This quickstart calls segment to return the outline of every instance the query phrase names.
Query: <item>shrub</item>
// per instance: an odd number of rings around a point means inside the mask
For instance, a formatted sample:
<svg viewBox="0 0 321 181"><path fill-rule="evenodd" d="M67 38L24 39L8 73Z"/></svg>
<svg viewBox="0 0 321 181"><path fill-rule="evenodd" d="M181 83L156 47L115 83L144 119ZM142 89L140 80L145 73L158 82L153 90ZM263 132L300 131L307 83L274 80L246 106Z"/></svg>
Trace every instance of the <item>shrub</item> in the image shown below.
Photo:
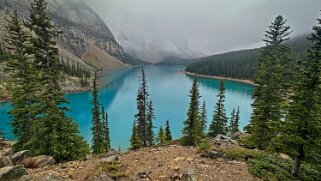
<svg viewBox="0 0 321 181"><path fill-rule="evenodd" d="M203 139L198 145L199 150L203 151L207 151L212 149L214 145L213 145L211 141L207 139Z"/></svg>
<svg viewBox="0 0 321 181"><path fill-rule="evenodd" d="M258 157L251 159L248 160L250 173L259 177L263 179L264 180L299 180L310 181L321 180L321 171L309 164L303 164L301 168L301 173L300 178L296 178L291 175L291 173L293 162L292 160L286 160L274 155L263 155L265 156Z"/></svg>
<svg viewBox="0 0 321 181"><path fill-rule="evenodd" d="M126 176L124 172L125 169L124 168L122 164L116 161L112 162L110 162L102 163L102 164L99 170L97 170L101 173L105 173L110 177L114 179L123 177L127 177Z"/></svg>
<svg viewBox="0 0 321 181"><path fill-rule="evenodd" d="M221 150L224 154L224 158L226 159L233 160L246 161L249 159L255 158L259 158L267 154L262 151L250 149L248 149L241 147L226 147Z"/></svg>

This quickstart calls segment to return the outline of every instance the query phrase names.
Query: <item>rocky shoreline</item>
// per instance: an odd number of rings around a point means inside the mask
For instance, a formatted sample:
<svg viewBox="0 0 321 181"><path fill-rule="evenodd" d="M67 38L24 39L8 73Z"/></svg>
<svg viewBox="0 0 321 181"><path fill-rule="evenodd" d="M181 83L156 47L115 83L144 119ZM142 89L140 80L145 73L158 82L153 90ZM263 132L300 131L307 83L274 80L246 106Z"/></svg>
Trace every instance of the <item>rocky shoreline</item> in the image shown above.
<svg viewBox="0 0 321 181"><path fill-rule="evenodd" d="M254 80L245 79L241 79L231 78L227 77L215 76L200 74L193 73L191 72L183 71L183 73L186 73L184 74L194 76L201 77L210 78L220 80L227 80L243 83L251 85L255 85L253 86L257 85L252 81Z"/></svg>

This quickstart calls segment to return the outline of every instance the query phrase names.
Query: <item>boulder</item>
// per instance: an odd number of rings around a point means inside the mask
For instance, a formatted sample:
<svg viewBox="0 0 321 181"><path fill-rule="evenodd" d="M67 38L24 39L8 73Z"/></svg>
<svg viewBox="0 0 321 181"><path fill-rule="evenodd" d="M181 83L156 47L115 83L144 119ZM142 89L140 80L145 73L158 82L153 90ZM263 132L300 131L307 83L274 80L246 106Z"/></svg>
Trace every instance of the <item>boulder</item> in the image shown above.
<svg viewBox="0 0 321 181"><path fill-rule="evenodd" d="M56 175L53 174L49 174L45 176L44 177L39 179L39 181L63 181L63 179Z"/></svg>
<svg viewBox="0 0 321 181"><path fill-rule="evenodd" d="M0 168L1 168L12 165L12 161L10 157L8 156L0 156Z"/></svg>
<svg viewBox="0 0 321 181"><path fill-rule="evenodd" d="M23 176L24 175L28 175L27 171L22 167L24 166L19 165L17 166L8 166L0 169L0 180L3 181L8 181L17 180Z"/></svg>
<svg viewBox="0 0 321 181"><path fill-rule="evenodd" d="M225 146L238 145L238 142L234 140L229 137L224 135L219 134L214 138L212 138L213 143L216 145L221 145Z"/></svg>
<svg viewBox="0 0 321 181"><path fill-rule="evenodd" d="M30 175L25 175L21 177L18 181L34 181Z"/></svg>
<svg viewBox="0 0 321 181"><path fill-rule="evenodd" d="M117 161L119 157L118 155L114 155L110 156L106 158L102 158L101 161L102 162L110 162Z"/></svg>
<svg viewBox="0 0 321 181"><path fill-rule="evenodd" d="M181 177L181 181L198 181L198 176L193 170L189 169L187 171L183 172L182 176Z"/></svg>
<svg viewBox="0 0 321 181"><path fill-rule="evenodd" d="M2 148L4 149L0 150L0 156L7 156L12 154L12 148L10 147L6 147L8 148Z"/></svg>
<svg viewBox="0 0 321 181"><path fill-rule="evenodd" d="M212 159L223 158L224 154L220 152L214 151L211 151L207 152L207 156L206 154L207 157Z"/></svg>
<svg viewBox="0 0 321 181"><path fill-rule="evenodd" d="M93 156L92 154L88 154L86 155L85 156L85 160L90 160L94 157Z"/></svg>
<svg viewBox="0 0 321 181"><path fill-rule="evenodd" d="M41 156L33 157L29 157L25 159L20 163L23 165L25 166L23 167L30 168L39 168L47 166L51 166L55 164L55 160L52 156L40 155Z"/></svg>
<svg viewBox="0 0 321 181"><path fill-rule="evenodd" d="M104 173L99 175L98 175L90 179L90 181L114 181L114 180Z"/></svg>
<svg viewBox="0 0 321 181"><path fill-rule="evenodd" d="M16 164L20 162L26 158L28 157L28 155L29 151L27 150L22 150L24 151L20 151L15 153L11 155L11 159L14 164Z"/></svg>
<svg viewBox="0 0 321 181"><path fill-rule="evenodd" d="M241 137L243 137L241 136L245 134L244 133L240 131L239 131L237 132L236 132L230 135L230 138L234 140L237 139L239 139Z"/></svg>

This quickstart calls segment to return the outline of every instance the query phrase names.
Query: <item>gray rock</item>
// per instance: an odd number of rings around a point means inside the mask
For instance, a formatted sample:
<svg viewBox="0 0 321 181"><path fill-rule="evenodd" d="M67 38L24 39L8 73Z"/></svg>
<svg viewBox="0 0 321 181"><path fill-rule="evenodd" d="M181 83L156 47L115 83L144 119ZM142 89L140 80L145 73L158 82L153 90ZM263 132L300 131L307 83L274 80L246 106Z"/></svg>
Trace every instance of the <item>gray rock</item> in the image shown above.
<svg viewBox="0 0 321 181"><path fill-rule="evenodd" d="M19 165L17 166L8 166L0 169L0 180L3 181L8 181L17 180L23 176L23 175L27 175L28 174L27 171L22 167L24 166Z"/></svg>
<svg viewBox="0 0 321 181"><path fill-rule="evenodd" d="M211 151L207 152L207 157L212 159L223 158L224 154L220 152L214 151Z"/></svg>
<svg viewBox="0 0 321 181"><path fill-rule="evenodd" d="M41 156L33 157L29 157L23 160L21 163L22 164L27 168L39 168L47 166L51 166L55 164L55 160L52 156L40 155Z"/></svg>
<svg viewBox="0 0 321 181"><path fill-rule="evenodd" d="M6 147L8 148L2 148L4 149L0 150L0 156L7 156L12 154L12 148L10 147Z"/></svg>
<svg viewBox="0 0 321 181"><path fill-rule="evenodd" d="M26 158L28 157L28 155L29 151L27 150L22 150L24 151L17 152L11 155L12 162L15 164L20 162Z"/></svg>
<svg viewBox="0 0 321 181"><path fill-rule="evenodd" d="M104 173L104 174L99 175L94 178L93 177L91 181L115 181L113 179L108 176Z"/></svg>
<svg viewBox="0 0 321 181"><path fill-rule="evenodd" d="M30 175L25 175L21 177L18 181L34 181Z"/></svg>
<svg viewBox="0 0 321 181"><path fill-rule="evenodd" d="M41 181L63 181L63 179L56 175L52 174L49 174L44 177L38 180Z"/></svg>
<svg viewBox="0 0 321 181"><path fill-rule="evenodd" d="M229 137L224 135L219 134L214 138L212 138L213 143L216 145L230 146L231 145L238 145L238 142L234 140Z"/></svg>
<svg viewBox="0 0 321 181"><path fill-rule="evenodd" d="M244 133L240 131L236 132L230 135L230 138L234 140L237 139L238 139L244 135Z"/></svg>
<svg viewBox="0 0 321 181"><path fill-rule="evenodd" d="M102 158L101 161L102 162L110 162L117 161L119 157L118 155L113 155L111 156L106 158Z"/></svg>
<svg viewBox="0 0 321 181"><path fill-rule="evenodd" d="M92 154L88 154L86 155L85 156L85 160L89 160L93 158L93 155Z"/></svg>
<svg viewBox="0 0 321 181"><path fill-rule="evenodd" d="M10 157L8 156L0 156L0 168L1 168L12 165L12 161Z"/></svg>
<svg viewBox="0 0 321 181"><path fill-rule="evenodd" d="M181 181L198 181L198 176L193 170L189 169L183 173L181 177Z"/></svg>

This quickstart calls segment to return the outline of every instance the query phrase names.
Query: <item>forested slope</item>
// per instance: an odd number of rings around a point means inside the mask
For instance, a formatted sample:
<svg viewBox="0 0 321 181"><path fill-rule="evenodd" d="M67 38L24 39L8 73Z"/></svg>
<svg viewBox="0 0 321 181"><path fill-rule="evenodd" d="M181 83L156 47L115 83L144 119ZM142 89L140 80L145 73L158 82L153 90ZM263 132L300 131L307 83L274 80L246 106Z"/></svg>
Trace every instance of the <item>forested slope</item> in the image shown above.
<svg viewBox="0 0 321 181"><path fill-rule="evenodd" d="M252 79L255 72L256 65L257 59L262 49L261 47L256 49L244 50L231 52L215 55L208 57L198 59L194 59L194 63L189 64L186 68L186 71L189 72L200 74L228 77L243 79ZM305 52L309 46L307 39L308 35L304 35L291 39L286 43L292 48L293 52L299 56L304 56Z"/></svg>

